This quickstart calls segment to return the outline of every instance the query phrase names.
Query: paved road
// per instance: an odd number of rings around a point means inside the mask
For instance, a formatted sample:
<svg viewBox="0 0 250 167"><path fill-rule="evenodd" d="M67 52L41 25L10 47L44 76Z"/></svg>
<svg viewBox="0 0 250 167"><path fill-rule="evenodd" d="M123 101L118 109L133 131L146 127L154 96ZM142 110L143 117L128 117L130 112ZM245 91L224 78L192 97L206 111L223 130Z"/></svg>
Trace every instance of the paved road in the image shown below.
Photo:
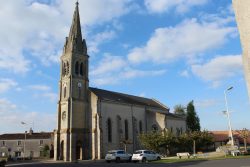
<svg viewBox="0 0 250 167"><path fill-rule="evenodd" d="M97 162L95 163L91 161L75 163L44 163L38 162L27 164L10 164L6 166L28 167L143 167L141 166L148 167L250 167L250 158L246 159L231 159L219 160L203 161L185 162L168 164L150 163L143 164L139 163L115 163Z"/></svg>

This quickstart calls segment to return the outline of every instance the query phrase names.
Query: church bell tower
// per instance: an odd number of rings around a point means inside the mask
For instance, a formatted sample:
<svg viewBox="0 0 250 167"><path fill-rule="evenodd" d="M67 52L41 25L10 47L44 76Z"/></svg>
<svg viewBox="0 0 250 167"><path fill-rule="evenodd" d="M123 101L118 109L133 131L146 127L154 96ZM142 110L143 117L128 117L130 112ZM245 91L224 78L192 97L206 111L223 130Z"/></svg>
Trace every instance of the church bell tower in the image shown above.
<svg viewBox="0 0 250 167"><path fill-rule="evenodd" d="M69 35L66 39L61 58L61 68L59 86L58 116L57 119L57 130L55 131L54 142L54 152L55 150L54 158L55 160L74 161L78 159L89 159L89 134L88 123L89 99L89 95L88 90L89 90L88 67L88 60L87 49L85 39L82 39L78 2L77 1L70 30Z"/></svg>

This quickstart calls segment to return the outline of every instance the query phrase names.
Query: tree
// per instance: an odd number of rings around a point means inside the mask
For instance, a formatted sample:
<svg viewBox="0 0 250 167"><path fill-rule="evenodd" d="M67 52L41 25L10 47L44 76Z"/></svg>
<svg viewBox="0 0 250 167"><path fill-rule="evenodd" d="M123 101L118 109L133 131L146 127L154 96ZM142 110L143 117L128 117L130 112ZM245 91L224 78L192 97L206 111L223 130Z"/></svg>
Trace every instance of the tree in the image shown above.
<svg viewBox="0 0 250 167"><path fill-rule="evenodd" d="M190 152L192 150L195 155L197 149L200 149L213 143L213 137L208 131L204 130L205 131L197 131L184 133L178 137L178 145L177 145L180 150L178 151L186 151Z"/></svg>
<svg viewBox="0 0 250 167"><path fill-rule="evenodd" d="M205 130L201 132L200 140L199 144L201 147L211 145L212 144L214 140L214 136L206 130Z"/></svg>
<svg viewBox="0 0 250 167"><path fill-rule="evenodd" d="M196 152L196 144L200 138L201 134L201 132L199 131L190 131L188 134L188 135L193 142L193 153L195 156Z"/></svg>
<svg viewBox="0 0 250 167"><path fill-rule="evenodd" d="M49 153L50 149L48 145L45 145L41 150L43 158L44 157L49 157Z"/></svg>
<svg viewBox="0 0 250 167"><path fill-rule="evenodd" d="M186 151L190 152L189 151L193 150L194 155L195 154L197 148L200 149L212 143L213 138L211 134L207 131L196 131L184 133L179 136L175 136L170 132L164 130L162 131L152 132L140 134L139 137L140 141L146 150L147 149L148 149L163 153L164 154L169 154L173 150Z"/></svg>
<svg viewBox="0 0 250 167"><path fill-rule="evenodd" d="M179 141L177 141L178 143L178 147L179 151L183 151L188 152L191 150L192 141L189 136L188 133L184 133L180 135L177 140Z"/></svg>
<svg viewBox="0 0 250 167"><path fill-rule="evenodd" d="M150 132L146 133L143 133L139 135L139 139L142 145L147 149L153 150L158 152L160 147L163 147L164 143L163 138L163 136L161 132Z"/></svg>
<svg viewBox="0 0 250 167"><path fill-rule="evenodd" d="M199 148L206 146L210 144L212 144L213 138L213 137L208 131L204 130L205 131L195 131L191 132L191 131L187 133L188 136L191 141L192 139L193 147L193 154L196 154L196 149Z"/></svg>
<svg viewBox="0 0 250 167"><path fill-rule="evenodd" d="M172 149L175 148L176 148L177 144L177 137L173 135L173 133L169 131L165 130L163 130L162 133L163 137L162 135L163 139L163 145L165 149L165 151L164 149L166 155L169 155Z"/></svg>
<svg viewBox="0 0 250 167"><path fill-rule="evenodd" d="M174 113L180 115L185 115L185 107L180 104L179 105L175 105L174 108Z"/></svg>
<svg viewBox="0 0 250 167"><path fill-rule="evenodd" d="M237 131L239 134L242 139L243 137L244 145L245 152L247 152L247 140L250 136L250 133L248 129L244 128L241 130Z"/></svg>
<svg viewBox="0 0 250 167"><path fill-rule="evenodd" d="M176 145L176 138L172 133L165 130L161 131L153 132L144 133L139 135L139 139L142 145L147 149L153 150L159 152L164 151L165 153L169 151L170 149Z"/></svg>
<svg viewBox="0 0 250 167"><path fill-rule="evenodd" d="M197 114L196 113L195 108L193 102L194 101L192 101L188 103L187 108L187 115L186 120L187 126L187 130L191 132L198 131L200 131L200 120Z"/></svg>

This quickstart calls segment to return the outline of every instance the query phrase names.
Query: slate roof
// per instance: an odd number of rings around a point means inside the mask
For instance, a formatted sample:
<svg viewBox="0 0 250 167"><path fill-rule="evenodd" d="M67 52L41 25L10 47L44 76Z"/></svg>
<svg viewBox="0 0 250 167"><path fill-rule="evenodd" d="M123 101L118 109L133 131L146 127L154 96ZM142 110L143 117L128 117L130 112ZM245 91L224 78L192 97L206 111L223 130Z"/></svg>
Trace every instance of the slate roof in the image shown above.
<svg viewBox="0 0 250 167"><path fill-rule="evenodd" d="M173 118L180 119L184 120L182 119L186 119L186 116L184 115L180 115L171 113L167 113L167 116Z"/></svg>
<svg viewBox="0 0 250 167"><path fill-rule="evenodd" d="M47 139L52 138L53 133L51 132L43 132L39 133L33 133L31 134L27 133L26 135L26 139ZM0 135L0 140L24 140L25 138L25 134L23 133L17 133L13 134L4 134Z"/></svg>
<svg viewBox="0 0 250 167"><path fill-rule="evenodd" d="M163 110L168 110L170 109L159 102L153 99L146 98L132 95L125 94L117 92L110 91L96 88L91 88L90 86L90 90L100 98L101 100L114 101L122 103L126 103L130 104L141 105L155 108Z"/></svg>

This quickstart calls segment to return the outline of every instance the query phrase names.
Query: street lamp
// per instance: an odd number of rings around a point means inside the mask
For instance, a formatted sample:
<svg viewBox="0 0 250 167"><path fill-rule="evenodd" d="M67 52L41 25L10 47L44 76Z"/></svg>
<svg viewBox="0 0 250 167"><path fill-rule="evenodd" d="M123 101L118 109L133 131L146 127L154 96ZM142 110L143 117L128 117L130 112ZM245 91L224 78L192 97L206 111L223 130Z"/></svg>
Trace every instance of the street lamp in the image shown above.
<svg viewBox="0 0 250 167"><path fill-rule="evenodd" d="M24 142L23 155L23 160L25 160L25 153L26 139L26 135L27 131L25 131L25 138ZM21 122L22 125L26 125L26 123L25 122Z"/></svg>
<svg viewBox="0 0 250 167"><path fill-rule="evenodd" d="M224 90L225 102L226 109L226 113L228 121L229 130L229 134L231 141L231 145L234 146L234 141L233 136L231 123L229 109L228 108L227 95L227 91L231 91L229 90L233 89L232 85L231 87L227 88L229 89Z"/></svg>

